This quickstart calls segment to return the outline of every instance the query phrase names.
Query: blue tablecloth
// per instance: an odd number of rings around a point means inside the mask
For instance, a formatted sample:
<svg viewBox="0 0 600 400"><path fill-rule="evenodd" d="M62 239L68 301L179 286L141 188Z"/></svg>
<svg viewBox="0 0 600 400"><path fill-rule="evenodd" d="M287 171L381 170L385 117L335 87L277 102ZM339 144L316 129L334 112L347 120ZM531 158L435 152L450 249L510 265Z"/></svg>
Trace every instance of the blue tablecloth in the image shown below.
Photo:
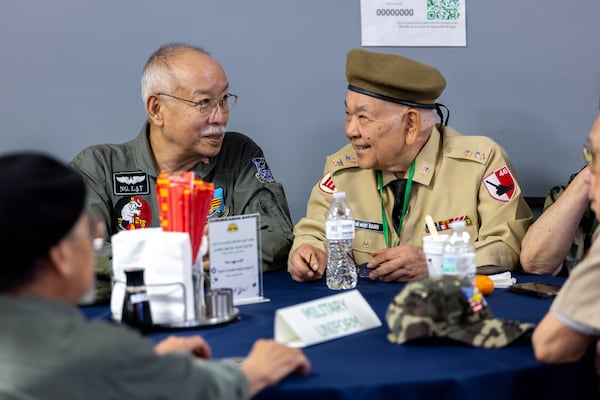
<svg viewBox="0 0 600 400"><path fill-rule="evenodd" d="M389 331L385 319L387 306L404 285L397 283L384 283L361 280L357 288L366 299L382 321L381 327L303 349L313 365L309 377L292 376L259 394L258 399L438 399L475 399L479 400L508 399L577 399L598 398L597 384L591 351L581 362L562 365L544 365L535 360L531 345L531 334L526 335L507 347L500 349L480 349L457 343L441 342L397 345L388 342L386 335ZM225 325L203 329L176 331L177 335L202 334L211 346L215 358L243 356L249 352L255 340L262 337L274 337L274 312L279 308L338 293L327 288L324 281L308 283L294 283L286 272L264 274L264 294L271 302L239 306L240 320ZM552 300L536 298L510 292L505 289L497 289L486 299L495 317L537 323L548 310ZM519 282L539 281L562 284L562 278L515 274ZM108 318L108 307L83 307L88 318ZM158 332L151 336L158 341L173 332Z"/></svg>

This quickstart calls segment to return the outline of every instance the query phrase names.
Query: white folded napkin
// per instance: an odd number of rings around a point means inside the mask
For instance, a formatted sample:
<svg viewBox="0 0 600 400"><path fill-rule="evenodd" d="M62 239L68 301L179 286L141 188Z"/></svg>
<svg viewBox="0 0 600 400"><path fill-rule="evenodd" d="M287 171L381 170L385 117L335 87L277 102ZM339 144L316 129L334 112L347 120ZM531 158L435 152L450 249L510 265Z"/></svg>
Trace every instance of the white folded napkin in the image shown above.
<svg viewBox="0 0 600 400"><path fill-rule="evenodd" d="M505 272L491 275L487 276L493 281L495 289L496 288L506 288L516 283L516 278L512 277L510 270Z"/></svg>
<svg viewBox="0 0 600 400"><path fill-rule="evenodd" d="M150 300L150 305L153 323L158 324L171 324L185 321L194 320L194 301L191 266L191 248L189 234L182 232L166 232L159 228L146 228L120 232L112 237L112 245L113 259L112 263L114 283L111 298L111 311L114 319L120 322L126 285L126 280L124 269L128 267L141 267L145 269L144 278Z"/></svg>

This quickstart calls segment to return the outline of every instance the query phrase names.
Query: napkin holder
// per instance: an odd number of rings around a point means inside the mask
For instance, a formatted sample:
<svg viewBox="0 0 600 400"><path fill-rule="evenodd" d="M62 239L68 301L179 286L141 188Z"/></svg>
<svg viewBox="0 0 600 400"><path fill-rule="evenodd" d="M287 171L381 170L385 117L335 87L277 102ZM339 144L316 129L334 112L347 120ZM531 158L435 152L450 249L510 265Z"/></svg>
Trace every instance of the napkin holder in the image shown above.
<svg viewBox="0 0 600 400"><path fill-rule="evenodd" d="M201 319L204 311L203 275L200 258L198 268L192 268L191 246L188 234L183 232L166 232L159 228L147 228L120 232L112 237L112 245L113 257L112 263L113 275L113 285L111 297L111 313L114 320L120 321L126 285L124 270L129 267L141 267L145 269L145 280L151 306L152 318L155 324L162 325L180 324L185 322Z"/></svg>

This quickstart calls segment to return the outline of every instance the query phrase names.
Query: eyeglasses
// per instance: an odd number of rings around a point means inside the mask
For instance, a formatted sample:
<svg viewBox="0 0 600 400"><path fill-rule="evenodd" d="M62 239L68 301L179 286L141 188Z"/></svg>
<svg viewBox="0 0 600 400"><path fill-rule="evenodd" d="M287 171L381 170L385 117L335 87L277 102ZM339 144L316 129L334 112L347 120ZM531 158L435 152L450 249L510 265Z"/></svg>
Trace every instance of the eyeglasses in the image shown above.
<svg viewBox="0 0 600 400"><path fill-rule="evenodd" d="M596 157L587 145L584 145L582 148L584 160L587 166L591 166L596 163L595 162Z"/></svg>
<svg viewBox="0 0 600 400"><path fill-rule="evenodd" d="M91 240L94 250L97 251L102 248L106 238L106 234L107 234L105 225L102 220L95 216L87 213L87 223L88 221L87 232L84 234L73 231L68 235L68 238L76 240L84 239Z"/></svg>
<svg viewBox="0 0 600 400"><path fill-rule="evenodd" d="M176 99L187 103L193 107L196 107L200 113L200 114L204 116L212 114L217 106L218 105L223 113L228 113L237 104L238 96L230 93L226 94L223 98L219 99L215 98L209 98L196 102L191 100L185 99L161 92L162 93L156 93L157 96L160 95Z"/></svg>

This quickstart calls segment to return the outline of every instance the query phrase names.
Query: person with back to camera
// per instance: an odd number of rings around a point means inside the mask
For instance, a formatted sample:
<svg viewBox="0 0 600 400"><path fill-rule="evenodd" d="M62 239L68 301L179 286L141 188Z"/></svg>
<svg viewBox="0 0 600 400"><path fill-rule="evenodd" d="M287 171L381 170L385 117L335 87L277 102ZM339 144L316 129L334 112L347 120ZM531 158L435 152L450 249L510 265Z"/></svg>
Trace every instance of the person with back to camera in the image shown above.
<svg viewBox="0 0 600 400"><path fill-rule="evenodd" d="M211 349L201 336L170 337L155 345L132 330L100 321L88 322L76 307L77 301L94 287L94 252L91 240L99 237L98 222L84 211L85 183L79 174L53 158L37 153L19 153L0 157L0 179L8 190L0 199L1 221L12 230L0 243L3 259L0 271L0 399L90 399L95 398L118 399L247 399L268 386L275 384L294 371L306 374L311 365L301 351L265 339L257 340L240 368L210 359Z"/></svg>
<svg viewBox="0 0 600 400"><path fill-rule="evenodd" d="M600 337L600 301L598 296L600 285L600 241L594 240L588 253L582 261L573 269L547 313L534 331L532 339L535 355L538 360L553 363L573 362L581 358L588 349L590 345L596 343L596 370L600 376L600 347L597 342ZM588 196L591 208L597 216L600 211L600 163L597 158L600 153L600 115L595 120L588 137L591 148L584 148L584 156L587 167L581 173L585 183L589 187Z"/></svg>
<svg viewBox="0 0 600 400"><path fill-rule="evenodd" d="M215 192L209 213L209 219L244 214L259 213L263 272L284 268L293 237L292 232L293 227L283 186L275 180L269 168L262 150L255 142L241 133L225 131L230 111L237 101L237 96L229 92L229 83L222 66L202 48L174 42L161 47L150 56L143 70L141 84L147 119L139 135L131 141L118 145L98 145L84 149L70 164L83 175L90 192L87 208L102 218L111 235L123 230L160 226L155 187L157 175L163 170L173 174L192 170L196 176L215 185ZM101 253L103 262L98 269L98 300L106 300L110 295L110 256L110 244Z"/></svg>
<svg viewBox="0 0 600 400"><path fill-rule="evenodd" d="M427 269L421 238L428 233L425 226L425 215L431 214L439 230L448 229L450 222L461 219L467 222L466 230L474 241L477 267L492 265L512 270L518 263L521 240L532 219L532 213L522 197L513 168L504 150L491 139L481 136L464 136L446 125L441 109L442 105L436 102L446 85L445 79L436 68L402 56L354 49L347 54L346 74L348 81L348 90L345 101L346 111L345 135L351 143L326 159L323 177L313 188L308 202L306 215L294 227L295 238L288 260L288 270L295 281L319 280L325 273L327 261L324 219L334 191L345 192L354 216L356 231L352 248L356 264L368 263L370 279L385 281L408 281L426 277ZM436 125L436 112L443 120Z"/></svg>

